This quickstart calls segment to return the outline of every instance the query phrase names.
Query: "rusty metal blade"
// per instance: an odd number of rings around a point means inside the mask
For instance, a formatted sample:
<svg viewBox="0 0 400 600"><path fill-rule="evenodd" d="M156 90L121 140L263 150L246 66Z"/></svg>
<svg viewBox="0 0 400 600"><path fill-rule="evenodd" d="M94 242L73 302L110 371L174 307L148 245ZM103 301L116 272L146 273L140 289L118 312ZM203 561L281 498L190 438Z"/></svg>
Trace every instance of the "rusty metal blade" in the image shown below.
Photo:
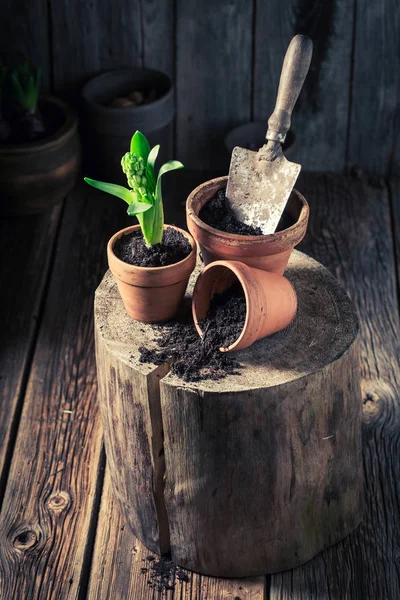
<svg viewBox="0 0 400 600"><path fill-rule="evenodd" d="M237 218L246 224L261 228L263 234L274 233L301 169L300 165L288 161L283 155L280 146L273 156L274 160L268 160L265 153L266 145L258 152L237 147L233 149L226 193L229 202Z"/></svg>

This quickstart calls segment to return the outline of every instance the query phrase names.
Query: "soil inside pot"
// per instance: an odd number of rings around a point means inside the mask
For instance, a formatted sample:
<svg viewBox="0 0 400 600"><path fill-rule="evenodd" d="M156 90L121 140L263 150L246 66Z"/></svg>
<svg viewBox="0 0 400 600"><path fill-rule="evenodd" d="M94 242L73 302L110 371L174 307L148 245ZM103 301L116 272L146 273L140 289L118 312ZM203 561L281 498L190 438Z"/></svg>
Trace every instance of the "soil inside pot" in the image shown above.
<svg viewBox="0 0 400 600"><path fill-rule="evenodd" d="M215 196L206 203L199 212L199 218L208 225L214 228L224 232L240 235L247 235L258 236L263 235L260 228L251 226L244 223L237 219L227 201L224 188L217 192ZM296 222L287 211L284 211L275 232L286 229Z"/></svg>
<svg viewBox="0 0 400 600"><path fill-rule="evenodd" d="M113 249L116 256L121 260L129 264L142 267L161 267L170 265L179 262L188 256L192 250L191 245L186 237L180 232L172 228L166 228L164 231L162 242L151 247L147 247L140 230L124 235L116 240Z"/></svg>
<svg viewBox="0 0 400 600"><path fill-rule="evenodd" d="M201 323L204 334L200 337L194 325L189 310L180 320L164 325L153 326L161 334L156 338L157 348L152 350L140 346L140 361L145 363L162 364L168 361L172 362L171 371L183 380L189 382L205 380L219 380L230 374L239 375L240 363L234 358L220 351L219 347L226 347L233 343L239 336L245 322L246 312L246 303L242 287L238 285L231 288L226 292L214 296L207 315Z"/></svg>

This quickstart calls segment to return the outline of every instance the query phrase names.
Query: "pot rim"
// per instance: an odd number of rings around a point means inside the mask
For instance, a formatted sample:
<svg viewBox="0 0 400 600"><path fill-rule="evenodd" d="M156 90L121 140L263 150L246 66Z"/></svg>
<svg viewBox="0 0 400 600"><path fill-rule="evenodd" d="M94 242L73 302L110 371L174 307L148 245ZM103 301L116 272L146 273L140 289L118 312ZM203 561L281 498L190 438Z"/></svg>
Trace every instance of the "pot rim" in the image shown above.
<svg viewBox="0 0 400 600"><path fill-rule="evenodd" d="M176 226L168 224L164 224L163 229L167 228L171 228L176 230L183 234L190 242L192 249L190 253L182 260L172 264L160 267L143 267L135 265L132 265L118 258L114 252L113 247L117 239L132 232L140 229L140 224L129 226L116 232L109 240L107 246L107 251L113 256L113 260L122 268L127 271L141 273L150 272L155 275L164 273L169 269L179 266L193 259L193 255L196 251L196 244L190 233Z"/></svg>
<svg viewBox="0 0 400 600"><path fill-rule="evenodd" d="M77 128L77 116L71 107L59 98L48 94L39 97L39 102L44 102L54 104L63 111L65 117L65 121L61 127L52 135L44 138L35 142L31 142L23 144L12 144L0 146L0 155L6 155L10 153L14 154L30 154L33 152L51 150L70 138L75 132Z"/></svg>
<svg viewBox="0 0 400 600"><path fill-rule="evenodd" d="M219 190L226 186L228 176L221 176L207 181L196 187L189 195L187 201L187 216L193 221L196 226L214 237L218 237L220 241L230 246L238 246L248 244L253 246L272 245L278 245L287 243L288 239L296 240L295 244L300 242L305 233L309 215L309 206L307 201L302 194L293 187L293 191L296 195L297 199L301 202L302 206L299 217L293 225L281 231L270 234L257 236L253 236L234 234L222 231L208 225L201 220L195 212L193 205L194 200L198 194L204 195L205 191L213 185Z"/></svg>
<svg viewBox="0 0 400 600"><path fill-rule="evenodd" d="M236 266L237 261L218 260L211 263L206 266L205 267L199 276L196 282L196 286L197 286L206 272L216 267L223 267L233 272L240 284L245 294L246 306L246 316L244 324L239 336L229 347L219 347L220 352L229 352L235 350L242 340L245 335L249 320L249 313L250 301L247 288L244 284L243 278L239 270ZM199 326L194 302L192 302L192 315L196 329L201 336L203 335L203 331ZM248 267L244 263L240 263L241 266Z"/></svg>
<svg viewBox="0 0 400 600"><path fill-rule="evenodd" d="M119 115L140 112L142 113L149 112L153 109L164 103L174 95L174 86L170 77L165 73L158 70L139 67L134 67L131 69L111 69L96 75L89 80L82 88L82 96L88 105L96 108L96 110L105 114L109 114L112 110L112 114ZM111 75L116 73L125 74L131 74L135 71L139 71L163 75L169 82L169 89L157 99L147 104L141 106L123 107L119 108L115 107L106 106L94 100L88 95L88 90L90 93L90 88L95 80L107 79Z"/></svg>

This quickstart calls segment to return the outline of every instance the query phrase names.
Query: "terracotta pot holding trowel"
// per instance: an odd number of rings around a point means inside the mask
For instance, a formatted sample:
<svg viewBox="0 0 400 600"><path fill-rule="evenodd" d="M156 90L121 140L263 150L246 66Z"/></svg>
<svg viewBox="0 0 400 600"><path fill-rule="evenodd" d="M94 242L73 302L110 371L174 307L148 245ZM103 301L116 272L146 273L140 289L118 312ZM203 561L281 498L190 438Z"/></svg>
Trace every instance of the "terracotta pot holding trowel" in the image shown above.
<svg viewBox="0 0 400 600"><path fill-rule="evenodd" d="M275 109L268 122L266 137L267 142L258 152L238 147L233 149L229 177L211 181L198 187L188 198L187 207L188 228L202 247L203 257L206 263L219 258L240 260L254 267L283 273L293 248L304 236L307 225L309 209L306 200L293 188L302 166L288 161L283 155L282 146L291 123L291 115L309 68L312 52L312 41L305 36L298 35L293 38L285 55L278 91ZM261 229L264 235L260 236L248 236L232 235L221 232L202 223L198 216L201 208L223 185L226 185L226 198L237 220ZM294 211L295 224L283 231L274 232L287 205L287 211Z"/></svg>
<svg viewBox="0 0 400 600"><path fill-rule="evenodd" d="M257 236L247 236L230 234L216 229L203 222L198 216L201 209L210 199L214 197L218 190L226 187L228 177L225 176L210 180L202 184L192 191L187 200L187 221L188 229L199 245L204 264L208 264L216 260L230 260L239 261L256 268L281 274L284 272L293 249L303 238L306 233L309 215L309 207L307 201L297 190L293 191L286 207L286 211L293 221L293 225L286 229L269 235Z"/></svg>

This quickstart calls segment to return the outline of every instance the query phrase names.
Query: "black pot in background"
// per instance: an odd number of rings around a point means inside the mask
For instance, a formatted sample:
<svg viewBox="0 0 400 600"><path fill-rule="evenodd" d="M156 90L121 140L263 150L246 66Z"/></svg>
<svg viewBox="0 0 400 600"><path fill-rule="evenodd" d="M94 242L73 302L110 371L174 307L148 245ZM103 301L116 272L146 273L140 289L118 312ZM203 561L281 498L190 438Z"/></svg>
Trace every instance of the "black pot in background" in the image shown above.
<svg viewBox="0 0 400 600"><path fill-rule="evenodd" d="M224 140L226 148L230 156L234 147L239 146L253 150L257 150L266 143L267 122L261 121L254 121L239 126L232 130L226 135ZM295 135L290 129L287 134L283 148L285 156L288 160L294 160L296 147L295 140Z"/></svg>
<svg viewBox="0 0 400 600"><path fill-rule="evenodd" d="M115 183L126 185L126 179L121 169L121 158L129 149L131 137L137 129L148 138L151 147L160 143L159 165L172 158L172 142L173 136L172 125L175 113L174 104L174 88L168 76L159 71L141 68L108 71L96 76L84 86L82 92L86 107L88 133L86 142L90 158L88 169L87 175ZM144 90L149 91L155 88L157 92L157 99L145 105L119 108L109 106L114 98L126 95L133 90Z"/></svg>
<svg viewBox="0 0 400 600"><path fill-rule="evenodd" d="M45 137L36 141L13 144L0 144L0 215L11 215L34 214L42 212L64 199L74 186L80 168L81 152L77 126L77 119L75 114L69 106L59 99L49 96L44 96L39 101L39 107L45 122L49 126L51 133Z"/></svg>

